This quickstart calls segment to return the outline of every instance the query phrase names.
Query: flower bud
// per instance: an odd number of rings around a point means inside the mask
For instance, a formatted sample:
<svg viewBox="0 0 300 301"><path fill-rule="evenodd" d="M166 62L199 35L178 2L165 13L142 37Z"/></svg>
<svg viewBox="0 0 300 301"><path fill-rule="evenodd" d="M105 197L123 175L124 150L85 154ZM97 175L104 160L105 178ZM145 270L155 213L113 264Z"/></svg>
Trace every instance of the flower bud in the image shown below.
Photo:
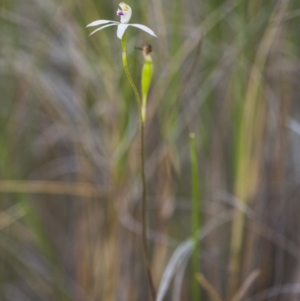
<svg viewBox="0 0 300 301"><path fill-rule="evenodd" d="M153 71L153 67L152 60L150 54L152 50L152 46L148 44L143 47L143 54L145 62L143 66L142 73L141 83L142 97L142 116L143 122L145 122L146 116L146 106L147 98L152 78Z"/></svg>

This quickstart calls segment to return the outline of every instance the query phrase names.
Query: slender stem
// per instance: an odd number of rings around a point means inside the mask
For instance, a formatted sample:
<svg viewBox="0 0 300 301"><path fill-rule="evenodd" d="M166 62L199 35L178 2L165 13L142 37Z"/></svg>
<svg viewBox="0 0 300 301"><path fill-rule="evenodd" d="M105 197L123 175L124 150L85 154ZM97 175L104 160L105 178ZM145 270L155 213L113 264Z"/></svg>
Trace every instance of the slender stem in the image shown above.
<svg viewBox="0 0 300 301"><path fill-rule="evenodd" d="M192 300L197 300L197 301L201 300L201 295L200 288L196 280L196 276L199 272L200 262L200 257L201 247L199 237L199 231L201 226L200 205L200 186L199 188L200 181L198 168L197 151L194 133L190 133L190 148L192 179L192 233L193 241L194 247L193 245L192 262L193 275L192 286Z"/></svg>
<svg viewBox="0 0 300 301"><path fill-rule="evenodd" d="M145 149L144 145L145 123L145 118L143 118L142 107L141 100L135 84L130 74L127 62L126 45L126 34L123 35L122 42L122 54L123 66L127 77L134 92L138 108L140 119L140 147L141 169L142 191L141 217L142 229L142 247L144 259L146 266L151 295L153 300L154 301L156 297L156 292L153 280L147 245L147 231L146 196L147 191L146 190L145 162Z"/></svg>
<svg viewBox="0 0 300 301"><path fill-rule="evenodd" d="M152 274L151 269L151 267L149 259L149 255L147 245L147 218L146 211L147 207L146 198L146 187L145 166L145 158L144 143L145 123L141 119L140 136L141 140L140 138L141 163L141 167L142 189L142 242L144 258L147 266L147 271L149 282L151 292L153 300L157 299L156 298L156 293Z"/></svg>
<svg viewBox="0 0 300 301"><path fill-rule="evenodd" d="M127 61L126 44L126 33L125 33L122 39L122 56L123 66L127 77L132 88L134 92L136 101L138 108L140 119L141 123L143 119L142 116L141 100L138 91L130 74Z"/></svg>

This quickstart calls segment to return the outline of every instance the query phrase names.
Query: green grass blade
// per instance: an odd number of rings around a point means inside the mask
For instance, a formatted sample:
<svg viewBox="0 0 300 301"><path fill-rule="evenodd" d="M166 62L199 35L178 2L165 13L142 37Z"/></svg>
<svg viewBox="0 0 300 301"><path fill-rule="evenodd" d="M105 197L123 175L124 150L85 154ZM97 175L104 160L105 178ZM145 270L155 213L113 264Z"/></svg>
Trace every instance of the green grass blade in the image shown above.
<svg viewBox="0 0 300 301"><path fill-rule="evenodd" d="M200 247L199 232L201 219L200 216L200 188L199 183L200 183L198 167L197 151L196 146L194 133L190 133L190 153L191 161L192 181L191 185L192 191L192 233L194 244L193 252L192 257L192 269L193 273L192 282L192 300L196 301L200 301L200 288L195 276L199 273L200 261L200 251L201 251Z"/></svg>

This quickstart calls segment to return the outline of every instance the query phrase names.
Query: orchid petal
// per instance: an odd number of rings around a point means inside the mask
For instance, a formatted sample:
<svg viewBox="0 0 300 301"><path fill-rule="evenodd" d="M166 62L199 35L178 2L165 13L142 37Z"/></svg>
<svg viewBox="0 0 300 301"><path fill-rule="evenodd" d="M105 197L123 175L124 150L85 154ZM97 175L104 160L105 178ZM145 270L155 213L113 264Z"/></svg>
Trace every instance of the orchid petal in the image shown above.
<svg viewBox="0 0 300 301"><path fill-rule="evenodd" d="M90 36L94 34L96 32L110 26L118 25L118 23L112 23L114 24L109 24L101 27L95 30L91 33L90 32Z"/></svg>
<svg viewBox="0 0 300 301"><path fill-rule="evenodd" d="M157 37L155 33L151 29L144 25L140 24L129 24L129 25L140 29L146 32L155 37Z"/></svg>
<svg viewBox="0 0 300 301"><path fill-rule="evenodd" d="M99 20L95 21L87 25L86 27L89 27L101 25L109 23L115 23L115 21L107 20Z"/></svg>
<svg viewBox="0 0 300 301"><path fill-rule="evenodd" d="M117 36L119 39L123 39L122 38L126 30L130 25L131 24L119 24L118 27L117 32Z"/></svg>

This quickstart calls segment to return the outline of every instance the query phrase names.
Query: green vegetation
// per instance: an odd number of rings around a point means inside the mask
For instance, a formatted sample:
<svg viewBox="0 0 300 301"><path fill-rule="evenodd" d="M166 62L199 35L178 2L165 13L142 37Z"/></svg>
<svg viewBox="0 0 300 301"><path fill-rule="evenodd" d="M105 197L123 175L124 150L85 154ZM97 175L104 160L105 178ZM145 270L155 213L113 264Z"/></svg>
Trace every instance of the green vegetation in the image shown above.
<svg viewBox="0 0 300 301"><path fill-rule="evenodd" d="M197 150L194 133L190 133L190 155L191 157L192 181L191 189L192 193L192 227L193 245L192 264L194 280L192 277L192 300L200 300L200 293L199 286L196 280L196 276L197 276L199 272L200 262L200 256L201 252L200 245L199 233L201 229L200 206L200 180L199 176L197 154Z"/></svg>
<svg viewBox="0 0 300 301"><path fill-rule="evenodd" d="M141 240L142 232L147 234L147 248L157 301L178 300L225 301L260 300L299 300L300 250L299 230L300 136L299 79L300 69L300 17L298 0L272 1L217 0L205 1L161 0L128 2L133 11L131 22L148 25L158 35L157 39L131 26L126 35L127 65L140 96L144 60L142 52L134 48L152 44L153 76L147 98L147 108L143 131L147 206L142 202L140 124L141 109L136 104L135 95L123 69L121 41L116 36L116 25L89 36L91 30L85 26L96 19L120 20L116 13L118 1L1 0L0 5L0 32L1 36L0 73L1 106L0 115L0 300L73 301L106 300L143 301L152 300ZM195 137L191 164L189 132L194 132ZM147 220L140 217L144 207Z"/></svg>

